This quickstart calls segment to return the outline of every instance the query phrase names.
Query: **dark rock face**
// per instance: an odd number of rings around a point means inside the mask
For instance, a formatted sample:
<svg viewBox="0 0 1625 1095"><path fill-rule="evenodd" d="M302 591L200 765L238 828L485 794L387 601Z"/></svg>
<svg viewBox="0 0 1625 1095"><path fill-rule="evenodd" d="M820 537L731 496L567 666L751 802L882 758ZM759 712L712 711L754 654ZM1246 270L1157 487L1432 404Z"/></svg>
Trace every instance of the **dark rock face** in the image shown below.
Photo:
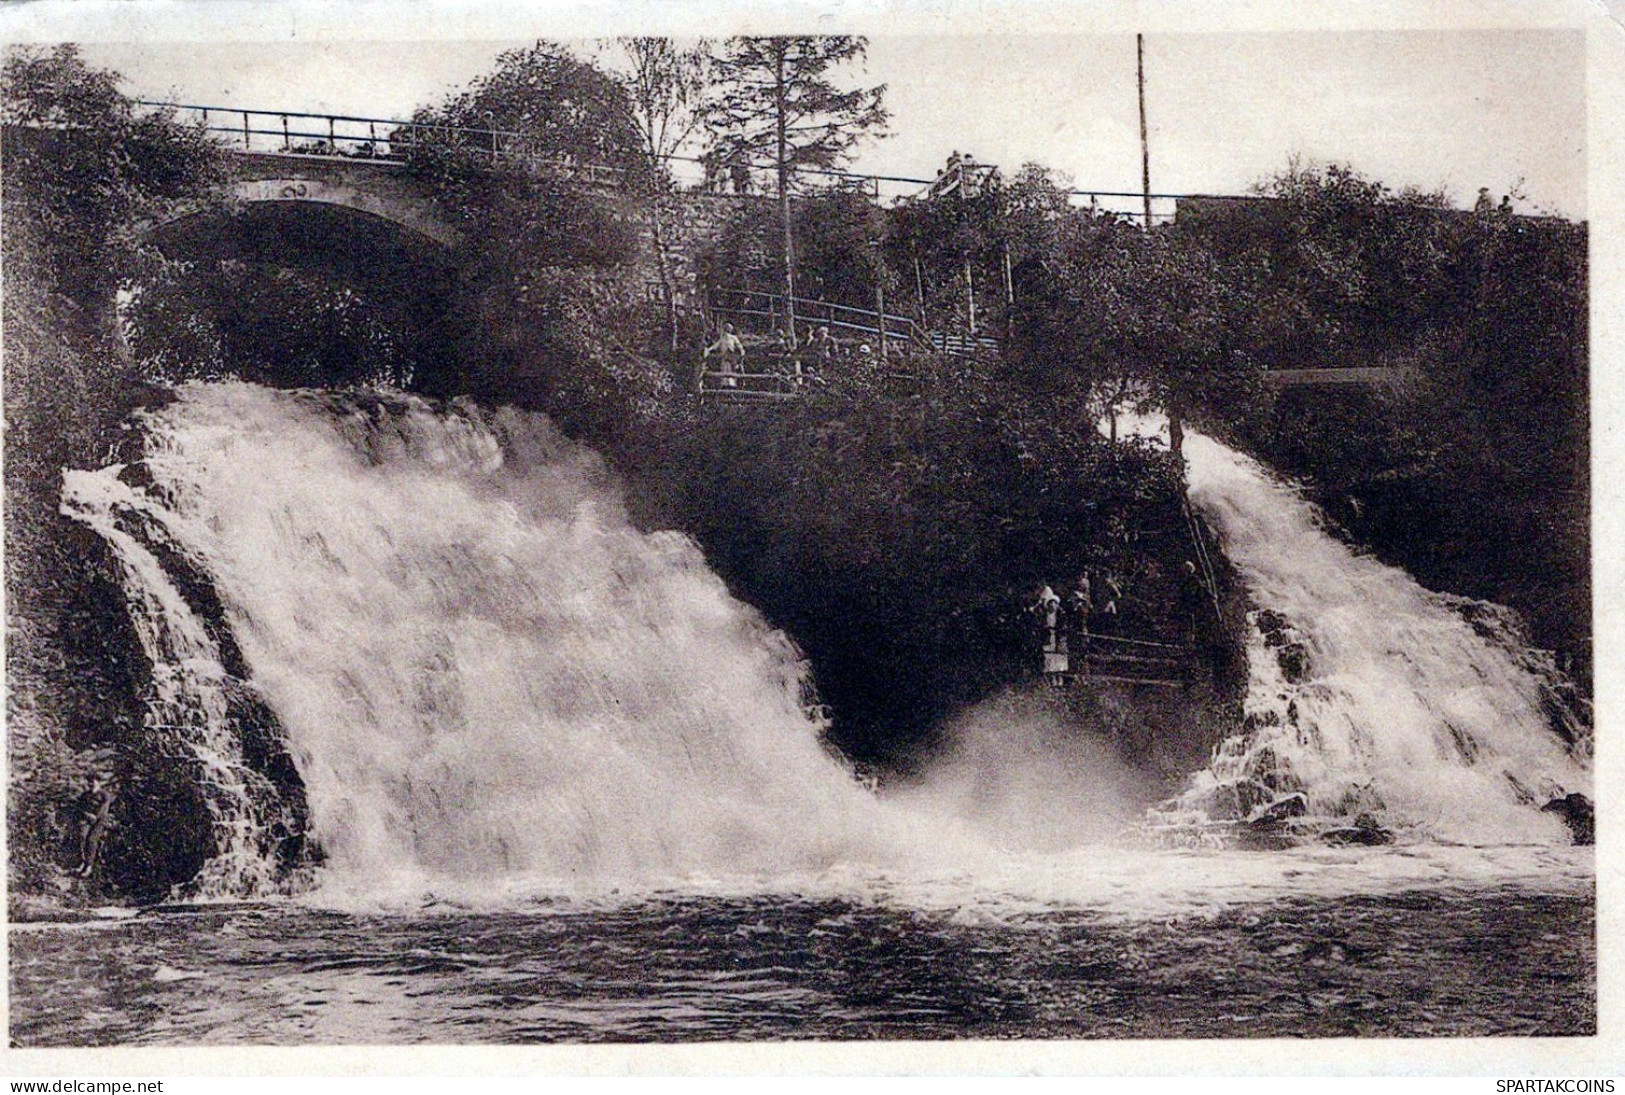
<svg viewBox="0 0 1625 1095"><path fill-rule="evenodd" d="M1394 838L1392 832L1383 827L1372 814L1360 814L1355 820L1353 826L1329 830L1321 834L1321 840L1329 844L1371 846L1391 844Z"/></svg>
<svg viewBox="0 0 1625 1095"><path fill-rule="evenodd" d="M1588 846L1594 844L1594 806L1591 800L1579 793L1571 793L1560 799L1554 799L1542 807L1542 811L1557 814L1571 830L1574 844Z"/></svg>
<svg viewBox="0 0 1625 1095"><path fill-rule="evenodd" d="M1260 610L1255 617L1255 622L1267 647L1274 650L1285 680L1290 683L1301 683L1309 674L1310 660L1307 648L1299 639L1299 633L1283 615L1272 610Z"/></svg>
<svg viewBox="0 0 1625 1095"><path fill-rule="evenodd" d="M1307 799L1303 793L1297 792L1285 796L1271 803L1250 820L1249 824L1258 826L1279 824L1287 819L1304 816L1307 812Z"/></svg>

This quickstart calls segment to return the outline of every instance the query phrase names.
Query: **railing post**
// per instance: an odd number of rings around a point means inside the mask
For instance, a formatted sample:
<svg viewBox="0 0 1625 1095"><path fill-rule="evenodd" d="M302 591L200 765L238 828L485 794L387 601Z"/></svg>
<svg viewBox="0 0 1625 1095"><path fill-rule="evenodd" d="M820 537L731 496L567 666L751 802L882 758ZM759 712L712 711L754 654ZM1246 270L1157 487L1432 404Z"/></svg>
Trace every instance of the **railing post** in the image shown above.
<svg viewBox="0 0 1625 1095"><path fill-rule="evenodd" d="M245 110L242 112L243 124L242 128L243 130L244 150L246 152L251 150L249 113Z"/></svg>
<svg viewBox="0 0 1625 1095"><path fill-rule="evenodd" d="M331 116L328 117L329 125L329 142L330 152L337 154L335 131L335 119Z"/></svg>
<svg viewBox="0 0 1625 1095"><path fill-rule="evenodd" d="M289 134L289 127L288 116L282 113L281 118L282 127L284 135L284 152L291 152L291 142Z"/></svg>

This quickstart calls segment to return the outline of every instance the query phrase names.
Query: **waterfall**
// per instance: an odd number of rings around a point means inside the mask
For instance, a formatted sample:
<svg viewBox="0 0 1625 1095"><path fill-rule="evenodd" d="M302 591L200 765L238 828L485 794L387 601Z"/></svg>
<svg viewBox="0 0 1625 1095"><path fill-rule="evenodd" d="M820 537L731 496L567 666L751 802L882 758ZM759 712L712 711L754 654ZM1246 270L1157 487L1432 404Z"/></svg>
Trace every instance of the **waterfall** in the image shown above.
<svg viewBox="0 0 1625 1095"><path fill-rule="evenodd" d="M216 855L178 896L251 896L288 888L287 838L320 848L319 888L334 898L530 894L822 877L984 878L1046 895L1116 894L1150 862L1100 852L1142 809L1148 793L1108 749L1017 696L994 697L947 726L948 748L915 784L872 794L826 748L805 662L792 642L731 595L685 536L637 530L604 463L538 415L383 393L278 392L240 383L186 385L169 406L141 414L142 460L64 476L63 511L103 536L121 565L133 621L152 670L148 723L189 765L213 826ZM1316 510L1250 460L1188 431L1191 498L1217 530L1253 604L1246 718L1184 792L1154 812L1158 823L1243 823L1273 809L1312 832L1371 813L1386 828L1446 842L1567 843L1561 820L1538 807L1564 792L1590 793L1587 737L1553 733L1555 669L1529 649L1506 610L1426 592L1402 572L1351 551L1323 531ZM273 739L292 761L305 801L291 804L244 743Z"/></svg>
<svg viewBox="0 0 1625 1095"><path fill-rule="evenodd" d="M156 708L158 722L184 726L185 745L206 766L222 858L239 866L208 869L224 892L253 892L234 877L249 860L272 869L254 833L265 824L266 790L245 774L219 691L219 652L142 537L157 531L210 577L255 689L279 720L307 794L311 832L325 855L325 883L368 892L423 890L504 880L549 879L569 884L806 869L865 860L880 828L874 799L823 748L799 651L727 591L686 537L634 529L603 463L539 416L460 404L438 409L407 395L292 394L235 383L184 387L171 407L144 415L146 487L127 486L116 467L67 477L65 510L106 536L123 562L160 688L191 691Z"/></svg>
<svg viewBox="0 0 1625 1095"><path fill-rule="evenodd" d="M198 562L185 545L185 528L175 512L159 499L127 483L127 467L117 464L99 472L65 471L62 512L95 530L108 544L122 571L132 622L151 671L144 723L153 740L173 742L208 810L216 853L179 896L264 895L280 889L278 844L301 828L295 814L269 779L247 763L230 691L235 681L225 667L220 641L198 609L187 599L173 571Z"/></svg>
<svg viewBox="0 0 1625 1095"><path fill-rule="evenodd" d="M1567 842L1564 824L1540 806L1569 792L1590 795L1589 734L1567 714L1562 681L1548 655L1531 650L1513 614L1501 607L1428 592L1403 571L1352 550L1326 532L1317 509L1253 461L1200 434L1186 432L1190 499L1214 527L1253 604L1247 641L1250 678L1244 725L1217 748L1211 764L1165 812L1168 817L1255 818L1272 806L1282 819L1298 812L1322 824L1348 824L1365 814L1385 828L1467 843Z"/></svg>

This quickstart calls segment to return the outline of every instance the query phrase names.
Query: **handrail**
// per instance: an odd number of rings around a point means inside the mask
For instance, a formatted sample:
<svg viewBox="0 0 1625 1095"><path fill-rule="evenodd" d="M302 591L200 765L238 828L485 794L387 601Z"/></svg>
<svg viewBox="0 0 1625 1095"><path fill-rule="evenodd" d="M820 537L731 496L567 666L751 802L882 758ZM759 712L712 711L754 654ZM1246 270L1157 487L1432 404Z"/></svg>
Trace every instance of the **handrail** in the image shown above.
<svg viewBox="0 0 1625 1095"><path fill-rule="evenodd" d="M292 147L295 140L320 142L338 156L340 146L369 149L364 159L402 162L402 149L418 145L422 136L454 138L458 150L524 165L532 169L549 169L572 175L582 175L592 182L616 186L624 177L624 170L615 166L548 155L523 148L529 137L521 131L456 125L422 121L297 111L278 111L184 103L162 100L136 100L136 105L196 112L205 132L240 137L243 152L277 155L300 156L324 155ZM325 120L326 130L292 127L290 120ZM281 143L281 149L254 149L253 137L268 137ZM211 113L241 118L241 125L211 124ZM366 133L340 131L339 124L368 126ZM250 123L258 118L275 118L282 124L269 127Z"/></svg>
<svg viewBox="0 0 1625 1095"><path fill-rule="evenodd" d="M191 111L207 116L211 113L244 116L245 124L240 127L208 127L211 132L281 136L282 129L255 129L246 124L247 117L298 118L393 127L411 132L422 130L467 135L497 147L478 150L502 158L502 141L523 138L522 132L492 128L440 125L408 119L371 117L333 112L264 109L152 99L137 99L136 105ZM1194 194L1097 189L1074 187L1065 190L1069 198L1086 200L1103 198L1139 201L1147 197L1160 203L1192 198L1245 201L1260 197L1255 195ZM877 191L880 182L928 188L940 182L941 176L929 178L878 173L860 173L831 168L797 167L797 174L815 176L861 183ZM351 143L391 143L387 136L339 136L336 140ZM661 158L669 163L703 164L703 158L689 155L669 154ZM753 170L771 170L776 165L752 160L744 165ZM324 139L320 133L289 134ZM594 166L618 171L606 164Z"/></svg>
<svg viewBox="0 0 1625 1095"><path fill-rule="evenodd" d="M1090 645L1101 644L1121 644L1153 648L1173 651L1183 655L1189 655L1194 653L1194 649L1188 644L1174 644L1109 635L1105 635L1091 632L1089 636Z"/></svg>
<svg viewBox="0 0 1625 1095"><path fill-rule="evenodd" d="M998 352L1001 343L995 336L948 331L924 329L915 318L884 312L884 333L887 340L903 341L941 353L963 355L979 349ZM711 310L733 315L747 315L773 319L786 314L784 295L763 290L732 287L720 287L709 290L708 301ZM799 319L819 320L830 325L877 335L881 334L880 312L811 298L793 297ZM834 318L836 313L850 314L870 322L862 323ZM751 308L747 305L754 300L763 301L766 307ZM736 304L727 303L730 297L745 302Z"/></svg>
<svg viewBox="0 0 1625 1095"><path fill-rule="evenodd" d="M888 333L894 329L914 330L918 328L918 322L911 317L856 307L818 299L796 296L789 299L800 309L805 305L805 315L816 315L820 313L831 316L837 311L878 321L872 329L879 331L878 318L884 317ZM733 296L746 299L759 298L769 303L782 305L786 299L785 295L762 290L731 287L713 288L710 293L712 298ZM726 305L714 305L719 310L734 310Z"/></svg>

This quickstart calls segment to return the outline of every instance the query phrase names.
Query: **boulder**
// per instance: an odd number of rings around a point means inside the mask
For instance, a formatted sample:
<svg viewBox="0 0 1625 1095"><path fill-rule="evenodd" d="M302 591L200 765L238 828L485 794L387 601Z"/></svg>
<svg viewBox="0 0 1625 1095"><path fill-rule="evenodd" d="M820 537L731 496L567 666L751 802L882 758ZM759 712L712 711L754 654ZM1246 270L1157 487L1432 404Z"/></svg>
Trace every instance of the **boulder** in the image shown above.
<svg viewBox="0 0 1625 1095"><path fill-rule="evenodd" d="M1542 811L1557 814L1570 830L1575 845L1594 846L1594 805L1590 799L1579 793L1571 793L1561 798L1554 798L1542 807Z"/></svg>
<svg viewBox="0 0 1625 1095"><path fill-rule="evenodd" d="M1269 802L1273 797L1269 789L1255 781L1243 779L1214 787L1191 805L1205 814L1213 821L1238 821L1248 818L1261 804Z"/></svg>
<svg viewBox="0 0 1625 1095"><path fill-rule="evenodd" d="M1290 683L1300 683L1307 677L1310 665L1309 655L1305 646L1300 642L1286 642L1278 648L1276 656L1284 677Z"/></svg>
<svg viewBox="0 0 1625 1095"><path fill-rule="evenodd" d="M1392 832L1383 827L1372 814L1362 813L1355 820L1352 826L1328 830L1320 834L1321 840L1329 844L1348 845L1373 846L1391 844L1394 838Z"/></svg>
<svg viewBox="0 0 1625 1095"><path fill-rule="evenodd" d="M1258 826L1277 825L1291 818L1302 817L1307 813L1307 798L1302 792L1295 792L1281 797L1259 810L1249 819L1249 825Z"/></svg>

